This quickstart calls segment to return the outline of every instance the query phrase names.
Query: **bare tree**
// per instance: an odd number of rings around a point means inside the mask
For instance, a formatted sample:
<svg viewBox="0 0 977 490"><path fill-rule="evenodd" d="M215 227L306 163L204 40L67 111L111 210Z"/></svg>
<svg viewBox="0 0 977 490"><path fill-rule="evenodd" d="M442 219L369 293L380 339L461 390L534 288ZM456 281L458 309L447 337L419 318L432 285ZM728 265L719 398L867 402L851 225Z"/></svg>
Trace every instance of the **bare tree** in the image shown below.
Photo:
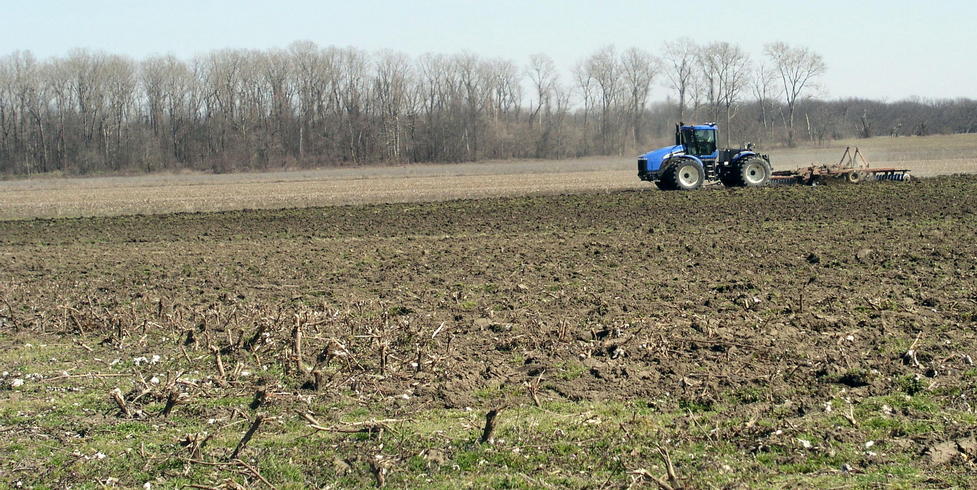
<svg viewBox="0 0 977 490"><path fill-rule="evenodd" d="M731 121L735 117L736 106L744 89L748 83L749 63L749 57L739 46L724 42L719 42L708 45L702 52L701 56L705 77L709 84L710 101L714 108L717 120L721 110L725 116L725 132L728 146L730 145L732 132Z"/></svg>
<svg viewBox="0 0 977 490"><path fill-rule="evenodd" d="M606 46L587 58L583 65L590 79L594 81L600 110L599 129L600 147L605 154L621 146L614 140L616 126L612 110L618 102L621 92L621 68L613 46Z"/></svg>
<svg viewBox="0 0 977 490"><path fill-rule="evenodd" d="M697 46L690 38L681 38L675 41L665 43L665 74L671 87L677 92L678 100L678 118L680 122L686 119L686 105L689 94L695 84L700 69L697 63Z"/></svg>
<svg viewBox="0 0 977 490"><path fill-rule="evenodd" d="M52 98L51 111L55 112L52 118L54 122L54 153L53 160L58 170L64 171L68 169L69 163L69 149L68 145L69 129L69 119L75 110L73 95L74 85L70 71L63 59L53 59L45 65L44 82L47 86Z"/></svg>
<svg viewBox="0 0 977 490"><path fill-rule="evenodd" d="M264 110L262 115L266 122L265 133L271 133L266 145L275 145L278 154L285 155L296 155L297 151L292 146L292 133L294 125L293 108L296 86L292 72L294 68L289 53L281 50L274 50L259 54L255 61L260 67L260 78L263 83L263 90L267 92L265 98L270 100L269 107Z"/></svg>
<svg viewBox="0 0 977 490"><path fill-rule="evenodd" d="M373 99L376 103L376 109L379 119L379 137L383 155L385 159L397 161L401 160L402 136L402 116L405 111L410 88L409 83L411 76L409 61L405 54L387 51L381 54L377 62L373 80Z"/></svg>
<svg viewBox="0 0 977 490"><path fill-rule="evenodd" d="M529 120L531 124L537 122L542 125L546 115L552 105L553 94L558 78L556 66L552 59L544 54L535 54L530 56L530 63L527 69L527 74L535 91L535 103L530 99Z"/></svg>
<svg viewBox="0 0 977 490"><path fill-rule="evenodd" d="M697 120L702 118L701 113L704 107L710 107L710 87L708 82L700 71L691 79L690 84L687 88L687 114L684 120Z"/></svg>
<svg viewBox="0 0 977 490"><path fill-rule="evenodd" d="M550 126L552 133L553 149L545 152L542 156L563 158L571 155L568 142L569 137L568 132L569 120L572 95L571 89L565 87L558 82L554 86L554 109L552 113L552 123Z"/></svg>
<svg viewBox="0 0 977 490"><path fill-rule="evenodd" d="M202 62L205 91L205 104L208 127L212 128L216 135L209 139L215 153L226 155L232 138L235 124L239 117L241 106L239 99L242 89L241 73L244 62L245 53L241 51L225 50L210 53ZM218 170L226 170L227 161L219 162Z"/></svg>
<svg viewBox="0 0 977 490"><path fill-rule="evenodd" d="M167 65L170 60L166 57L151 57L141 62L140 81L146 101L147 113L152 131L157 138L164 125L164 108L166 103L163 91L164 81L167 75Z"/></svg>
<svg viewBox="0 0 977 490"><path fill-rule="evenodd" d="M578 145L577 152L581 154L586 154L590 152L592 147L589 135L592 117L591 115L595 106L595 99L596 83L591 70L588 68L586 60L582 60L575 65L573 71L574 87L579 94L582 104L581 136L578 140Z"/></svg>
<svg viewBox="0 0 977 490"><path fill-rule="evenodd" d="M643 141L642 126L642 121L646 108L651 86L659 70L660 61L649 53L637 48L629 48L622 54L620 62L623 80L627 101L626 109L631 128L631 145L635 147Z"/></svg>
<svg viewBox="0 0 977 490"><path fill-rule="evenodd" d="M343 112L344 128L347 138L345 160L357 163L362 160L366 152L366 133L364 123L367 90L366 86L369 66L366 53L353 48L346 48L339 51L338 58L339 78L333 92L336 99Z"/></svg>
<svg viewBox="0 0 977 490"><path fill-rule="evenodd" d="M488 62L484 68L489 77L489 83L492 113L495 119L507 120L510 115L519 111L523 96L522 89L522 77L519 68L511 61L503 59L496 59Z"/></svg>
<svg viewBox="0 0 977 490"><path fill-rule="evenodd" d="M7 107L6 111L0 108L5 141L9 139L10 148L14 154L20 156L20 167L29 174L46 171L47 157L47 148L43 132L42 108L46 106L46 97L39 82L40 66L33 54L28 51L17 51L3 59L0 71L0 79L3 83L0 98Z"/></svg>
<svg viewBox="0 0 977 490"><path fill-rule="evenodd" d="M783 84L783 94L787 109L785 124L787 131L787 144L792 147L794 143L794 118L797 100L803 94L805 90L810 88L817 77L824 73L826 66L821 56L805 47L793 47L781 42L776 42L765 46L765 53L771 58Z"/></svg>
<svg viewBox="0 0 977 490"><path fill-rule="evenodd" d="M137 86L136 69L132 61L120 56L114 55L107 58L105 65L105 98L109 117L107 126L102 129L105 140L105 160L115 172L121 170L121 163L131 159L130 122L136 110L136 90ZM110 139L107 134L113 135Z"/></svg>
<svg viewBox="0 0 977 490"><path fill-rule="evenodd" d="M775 81L775 74L769 67L761 63L754 68L750 85L752 93L759 107L760 119L765 135L769 132L768 114L767 112Z"/></svg>
<svg viewBox="0 0 977 490"><path fill-rule="evenodd" d="M465 160L475 160L479 158L480 152L480 136L484 128L481 123L485 110L491 83L485 65L475 54L465 53L454 58L454 65L458 73L464 110L465 130L463 134L463 138L466 156Z"/></svg>
<svg viewBox="0 0 977 490"><path fill-rule="evenodd" d="M336 99L331 96L338 77L337 52L334 48L321 49L312 42L302 41L289 46L293 69L292 75L297 97L299 124L299 130L297 154L300 160L304 159L306 154L333 153L332 143L333 139L325 136L330 115L336 112ZM312 139L313 133L321 136Z"/></svg>
<svg viewBox="0 0 977 490"><path fill-rule="evenodd" d="M483 67L483 72L486 76L489 109L491 117L486 136L497 143L483 150L483 154L493 158L512 158L517 139L516 135L506 129L510 127L519 121L523 94L522 89L522 73L515 63L504 59L496 59L487 61Z"/></svg>

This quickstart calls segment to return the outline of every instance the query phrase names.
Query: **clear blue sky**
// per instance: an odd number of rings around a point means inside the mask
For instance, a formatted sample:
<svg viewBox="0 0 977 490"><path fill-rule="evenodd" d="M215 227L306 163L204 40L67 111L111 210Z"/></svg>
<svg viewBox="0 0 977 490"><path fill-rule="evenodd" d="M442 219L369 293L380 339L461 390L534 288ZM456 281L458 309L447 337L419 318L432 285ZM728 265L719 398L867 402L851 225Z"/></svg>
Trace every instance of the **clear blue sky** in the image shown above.
<svg viewBox="0 0 977 490"><path fill-rule="evenodd" d="M531 53L546 52L564 69L603 45L637 46L657 53L665 40L686 35L702 42L725 40L740 44L755 58L761 58L763 44L777 40L808 46L823 55L829 68L822 84L827 97L858 96L895 100L913 96L938 98L963 96L977 98L977 3L973 0L831 0L815 1L763 0L644 1L632 0L399 0L292 1L208 0L4 0L0 5L0 55L20 49L33 51L38 57L59 56L78 46L134 56L171 53L184 58L218 48L281 48L296 40L311 40L320 45L353 46L368 50L393 49L414 55L430 52L452 53L467 50L484 56L505 57L523 65ZM665 98L665 88L657 88L654 99Z"/></svg>

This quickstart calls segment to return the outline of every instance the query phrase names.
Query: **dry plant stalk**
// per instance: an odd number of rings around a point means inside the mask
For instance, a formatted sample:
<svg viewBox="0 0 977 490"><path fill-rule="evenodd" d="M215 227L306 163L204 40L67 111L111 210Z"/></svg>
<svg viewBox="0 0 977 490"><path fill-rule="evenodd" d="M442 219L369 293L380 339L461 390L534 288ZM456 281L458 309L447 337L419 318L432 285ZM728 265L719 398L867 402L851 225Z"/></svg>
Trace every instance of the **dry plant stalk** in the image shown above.
<svg viewBox="0 0 977 490"><path fill-rule="evenodd" d="M133 414L125 400L119 388L114 388L110 393L111 398L112 398L120 410L121 414L125 415L126 418L131 418Z"/></svg>
<svg viewBox="0 0 977 490"><path fill-rule="evenodd" d="M309 427L318 431L342 433L363 433L378 434L382 433L384 429L389 428L389 424L404 422L403 419L386 419L347 423L347 427L327 427L321 424L311 413L304 412L299 414L309 423Z"/></svg>
<svg viewBox="0 0 977 490"><path fill-rule="evenodd" d="M853 405L849 403L847 412L842 413L843 417L850 422L853 427L857 427L858 425L857 419L855 418L853 409Z"/></svg>
<svg viewBox="0 0 977 490"><path fill-rule="evenodd" d="M538 396L540 387L542 379L544 373L545 375L545 370L540 373L536 380L532 382L527 382L527 390L532 399L534 403L538 408L543 408Z"/></svg>
<svg viewBox="0 0 977 490"><path fill-rule="evenodd" d="M214 356L216 368L217 368L219 378L222 382L226 377L226 373L225 369L220 352L219 348L215 346L211 346L211 350Z"/></svg>
<svg viewBox="0 0 977 490"><path fill-rule="evenodd" d="M189 453L191 459L199 459L201 456L201 452L206 443L214 436L205 432L201 433L187 434L181 442L180 440L180 445L186 447Z"/></svg>
<svg viewBox="0 0 977 490"><path fill-rule="evenodd" d="M377 488L381 488L385 486L385 482L387 469L381 460L382 456L378 454L369 461L370 470L375 480L375 485Z"/></svg>
<svg viewBox="0 0 977 490"><path fill-rule="evenodd" d="M257 409L264 404L267 399L267 388L262 387L256 390L254 397L249 407L253 410Z"/></svg>
<svg viewBox="0 0 977 490"><path fill-rule="evenodd" d="M296 323L293 332L293 354L297 369L299 373L305 373L310 370L307 370L303 360L302 343L303 336L301 326L301 322L298 315L296 315Z"/></svg>
<svg viewBox="0 0 977 490"><path fill-rule="evenodd" d="M496 420L499 413L502 409L500 408L490 409L486 414L485 423L482 434L479 440L480 444L494 444L494 432L496 428Z"/></svg>
<svg viewBox="0 0 977 490"><path fill-rule="evenodd" d="M667 475L669 481L674 487L678 488L678 479L671 459L669 453L667 449L659 446L658 451L663 462L665 466Z"/></svg>
<svg viewBox="0 0 977 490"><path fill-rule="evenodd" d="M678 478L673 464L667 449L657 445L657 450L662 462L665 467L666 474L664 478L659 477L644 469L633 470L629 473L655 482L661 490L679 490L684 488Z"/></svg>
<svg viewBox="0 0 977 490"><path fill-rule="evenodd" d="M244 435L228 459L231 461L238 459L240 453L252 438L260 426L264 419L264 414L257 414L252 424L248 430Z"/></svg>
<svg viewBox="0 0 977 490"><path fill-rule="evenodd" d="M181 400L180 393L175 390L170 391L167 397L166 403L161 413L162 417L167 417Z"/></svg>
<svg viewBox="0 0 977 490"><path fill-rule="evenodd" d="M269 482L256 468L237 458L236 463L243 467L253 476L258 479L267 486L272 489L277 488Z"/></svg>

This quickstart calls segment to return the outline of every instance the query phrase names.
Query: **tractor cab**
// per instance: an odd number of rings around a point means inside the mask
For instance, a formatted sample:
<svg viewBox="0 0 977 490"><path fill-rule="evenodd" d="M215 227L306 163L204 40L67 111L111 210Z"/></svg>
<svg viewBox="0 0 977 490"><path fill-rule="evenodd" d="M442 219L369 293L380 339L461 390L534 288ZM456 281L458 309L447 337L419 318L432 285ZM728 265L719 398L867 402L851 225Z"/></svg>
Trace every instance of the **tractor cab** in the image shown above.
<svg viewBox="0 0 977 490"><path fill-rule="evenodd" d="M682 146L685 150L685 154L694 156L702 160L714 160L718 157L717 138L717 128L715 124L710 124L689 126L685 126L680 123L676 127L675 137L677 146Z"/></svg>

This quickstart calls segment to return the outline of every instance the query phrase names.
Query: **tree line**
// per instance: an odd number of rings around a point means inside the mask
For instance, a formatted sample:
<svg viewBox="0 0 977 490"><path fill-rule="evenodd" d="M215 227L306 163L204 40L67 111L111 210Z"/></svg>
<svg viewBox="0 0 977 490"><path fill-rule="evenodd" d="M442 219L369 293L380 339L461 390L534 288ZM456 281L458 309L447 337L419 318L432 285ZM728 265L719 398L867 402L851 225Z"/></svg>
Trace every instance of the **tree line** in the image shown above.
<svg viewBox="0 0 977 490"><path fill-rule="evenodd" d="M974 100L880 102L867 100L820 100L812 97L826 67L822 57L807 48L777 43L767 45L763 58L755 60L740 47L727 41L701 46L687 39L665 44L657 54L635 47L619 51L611 45L581 58L566 77L548 55L532 55L525 64L470 54L429 54L414 58L392 51L370 53L354 48L320 47L310 42L297 42L282 50L218 50L186 61L169 55L139 59L78 49L64 56L40 60L22 50L0 58L0 174L19 175L54 172L68 174L169 171L187 169L221 172L238 170L349 165L383 162L447 162L517 158L556 158L633 153L663 142L675 121L722 121L729 144L745 139L766 144L789 144L854 136L899 135L977 131Z"/></svg>

